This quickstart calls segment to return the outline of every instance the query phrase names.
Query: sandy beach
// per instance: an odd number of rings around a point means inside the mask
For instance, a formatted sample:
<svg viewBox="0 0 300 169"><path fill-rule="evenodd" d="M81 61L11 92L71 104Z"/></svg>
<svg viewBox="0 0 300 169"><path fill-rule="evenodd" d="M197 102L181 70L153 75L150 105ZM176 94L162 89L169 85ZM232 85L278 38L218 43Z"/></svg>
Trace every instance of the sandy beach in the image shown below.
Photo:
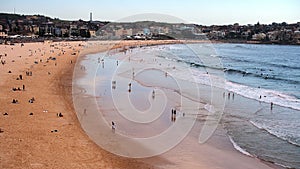
<svg viewBox="0 0 300 169"><path fill-rule="evenodd" d="M1 63L0 80L0 106L0 127L2 132L0 134L0 168L105 168L152 168L150 165L144 164L133 159L122 158L107 152L101 149L88 138L82 130L74 112L71 97L71 83L73 68L80 50L84 42L58 42L56 43L47 42L43 43L27 43L21 46L21 44L9 45L0 45L1 59L6 62L3 66ZM17 103L12 103L13 98L19 101ZM61 113L64 117L58 117L57 113ZM22 74L22 80L16 80ZM30 76L26 76L26 72L30 72ZM13 92L13 88L21 89ZM33 103L28 102L34 97ZM49 57L54 57L57 59L49 59ZM25 90L22 89L25 84Z"/></svg>
<svg viewBox="0 0 300 169"><path fill-rule="evenodd" d="M184 168L192 166L192 168L215 168L260 168L264 169L277 168L277 166L265 163L256 158L245 156L234 149L229 140L222 136L223 132L217 132L207 144L204 144L195 150L187 145L192 144L193 140L187 139L176 149L160 156L144 159L134 159L117 156L102 149L91 140L82 129L75 112L72 101L72 77L74 66L77 61L79 54L95 53L113 48L119 48L124 46L125 42L121 42L118 47L112 42L104 42L99 44L95 50L94 46L89 50L83 50L88 53L80 53L84 47L89 46L86 42L46 42L42 43L30 43L10 45L0 45L0 55L3 62L0 66L0 127L1 131L0 136L0 168L112 168ZM166 159L171 154L184 153L184 148L193 151L199 150L201 155L199 163L194 164L192 159L187 158L189 154L182 154L181 160L186 162L179 165L173 162L179 159ZM164 44L183 43L176 41L129 41L125 44L130 46ZM197 136L197 127L193 128L192 133Z"/></svg>

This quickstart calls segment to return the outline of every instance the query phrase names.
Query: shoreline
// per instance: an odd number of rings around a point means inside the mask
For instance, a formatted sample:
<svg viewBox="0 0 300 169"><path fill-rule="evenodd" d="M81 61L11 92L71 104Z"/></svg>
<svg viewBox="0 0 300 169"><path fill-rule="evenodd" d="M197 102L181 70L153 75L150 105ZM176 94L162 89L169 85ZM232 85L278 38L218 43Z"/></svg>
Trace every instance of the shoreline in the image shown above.
<svg viewBox="0 0 300 169"><path fill-rule="evenodd" d="M246 165L255 166L255 165L260 166L259 162L260 163L262 163L261 166L266 165L265 168L271 167L270 168L282 169L282 167L271 162L265 161L254 156L248 157L249 156L244 157L245 155L238 151L234 146L232 142L229 137L227 138L222 138L222 140L226 142L225 146L227 150L221 150L222 152L223 153L219 152L219 153L226 156L228 152L232 156L234 156L240 158L244 162L238 162L235 160L233 161L237 162L237 165L243 165L240 163L246 163ZM209 154L207 151L217 151L213 148L212 150L212 146L218 145L216 146L224 145L224 143L220 143L220 141L214 138L212 143L210 143L207 145L200 145L204 147L202 148L209 149L204 152ZM155 165L155 161L160 161L160 160L156 158L161 158L163 159L171 155L167 151L166 153L157 157L152 157L144 160L149 162L147 163L154 163ZM169 168L166 166L171 165L171 167L175 167L180 168L179 166L184 167L192 167L183 165L175 166L171 164L170 165L168 161L163 161L165 162L159 162L162 164L160 164L162 168ZM203 168L213 168L218 166L212 164ZM206 158L202 153L203 158L207 160L207 156ZM191 161L187 162L191 164ZM212 136L215 137L220 137L218 136ZM176 155L178 152L175 151ZM227 168L228 167L227 165L229 164L226 164ZM245 96L241 96L239 97L243 97ZM253 160L249 160L249 158L251 159ZM218 160L222 159L220 158L221 159L216 159ZM174 159L173 159L173 160L177 161ZM189 137L188 140L190 139ZM220 148L223 149L225 148ZM234 166L237 167L239 166Z"/></svg>

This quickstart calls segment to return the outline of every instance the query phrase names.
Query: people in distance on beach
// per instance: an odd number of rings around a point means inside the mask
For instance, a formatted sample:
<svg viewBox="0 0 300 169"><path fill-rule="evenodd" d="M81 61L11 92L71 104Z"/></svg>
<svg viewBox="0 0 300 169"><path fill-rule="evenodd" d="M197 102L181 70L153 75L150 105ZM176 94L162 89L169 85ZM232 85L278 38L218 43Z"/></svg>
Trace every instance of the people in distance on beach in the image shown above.
<svg viewBox="0 0 300 169"><path fill-rule="evenodd" d="M32 72L30 71L26 71L26 76L32 76Z"/></svg>
<svg viewBox="0 0 300 169"><path fill-rule="evenodd" d="M60 112L61 113L57 113L57 117L63 117L62 113Z"/></svg>
<svg viewBox="0 0 300 169"><path fill-rule="evenodd" d="M155 97L155 91L153 89L152 95L152 99L156 98Z"/></svg>
<svg viewBox="0 0 300 169"><path fill-rule="evenodd" d="M30 98L28 102L30 103L33 103L35 100L33 96L31 99Z"/></svg>
<svg viewBox="0 0 300 169"><path fill-rule="evenodd" d="M128 86L129 86L128 92L131 92L131 88L132 84L130 82Z"/></svg>
<svg viewBox="0 0 300 169"><path fill-rule="evenodd" d="M6 64L6 61L5 60L1 60L1 64L4 65Z"/></svg>
<svg viewBox="0 0 300 169"><path fill-rule="evenodd" d="M12 102L13 103L15 104L19 102L18 101L17 99L13 99Z"/></svg>
<svg viewBox="0 0 300 169"><path fill-rule="evenodd" d="M112 130L114 131L116 129L116 125L114 121L112 121Z"/></svg>
<svg viewBox="0 0 300 169"><path fill-rule="evenodd" d="M112 89L116 89L116 81L112 81Z"/></svg>
<svg viewBox="0 0 300 169"><path fill-rule="evenodd" d="M176 109L172 109L171 111L172 113L171 117L171 121L174 122L176 121Z"/></svg>
<svg viewBox="0 0 300 169"><path fill-rule="evenodd" d="M272 111L273 107L273 102L271 102L271 106L270 108Z"/></svg>

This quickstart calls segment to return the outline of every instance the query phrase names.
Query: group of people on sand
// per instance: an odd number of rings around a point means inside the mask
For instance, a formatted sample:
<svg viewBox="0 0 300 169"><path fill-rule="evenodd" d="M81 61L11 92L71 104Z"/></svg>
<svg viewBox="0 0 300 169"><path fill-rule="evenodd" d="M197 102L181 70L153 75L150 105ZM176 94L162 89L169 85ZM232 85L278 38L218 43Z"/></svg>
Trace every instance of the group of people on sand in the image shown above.
<svg viewBox="0 0 300 169"><path fill-rule="evenodd" d="M30 98L28 102L30 103L34 103L35 99L33 96L31 99Z"/></svg>
<svg viewBox="0 0 300 169"><path fill-rule="evenodd" d="M227 95L228 101L232 96L232 99L234 99L234 95L235 96L233 92L228 92ZM226 92L223 92L223 98L225 98Z"/></svg>
<svg viewBox="0 0 300 169"><path fill-rule="evenodd" d="M4 65L6 64L6 61L5 60L1 60L1 64Z"/></svg>
<svg viewBox="0 0 300 169"><path fill-rule="evenodd" d="M46 51L39 48L38 50L33 50L29 49L29 53L30 52L28 56L36 55L37 57L38 52L40 52L40 56L44 56L46 53ZM12 86L11 90L12 92L25 91L25 84L21 84L21 86ZM7 57L7 55L5 52L3 55L1 50L0 59L0 64L2 64L4 68L7 64L8 63L5 57ZM12 75L17 79L14 79L19 81L18 84L25 79L25 78L24 74L20 74L16 75ZM13 104L18 104L20 103L19 98L11 98L10 103ZM26 76L32 76L33 73L28 68L25 73ZM31 97L28 101L30 105L36 101L35 97ZM60 111L58 114L57 112L57 117L63 117L63 115ZM4 113L0 113L4 116L8 116L9 111ZM65 52L62 48L61 51L62 52L58 55L65 54L66 50ZM44 60L42 58L38 60L40 63L44 62ZM0 127L0 133L2 133L4 132L3 128L1 129ZM59 48L55 46L56 44L52 46L53 48L57 49ZM50 53L54 53L54 49L52 49L51 48ZM12 74L12 70L8 70L8 73ZM53 130L50 132L58 132L58 130ZM29 112L29 115L33 115L33 112ZM48 112L48 110L44 110L43 112ZM73 64L73 62L71 59L70 63ZM25 46L23 45L25 44L21 44L21 47ZM47 59L47 64L50 59ZM23 56L16 56L21 58ZM65 48L65 46L68 46L63 43ZM38 62L37 60L33 63L35 63ZM11 48L11 50L14 50L14 48ZM75 51L75 48L73 48L73 51ZM72 52L76 54L78 53L76 52ZM15 62L15 60L12 60L12 62ZM53 60L55 60L56 59L51 59Z"/></svg>
<svg viewBox="0 0 300 169"><path fill-rule="evenodd" d="M2 59L3 55L1 54L0 53L1 64L4 66L6 64L6 60ZM5 52L4 56L6 57L7 55Z"/></svg>
<svg viewBox="0 0 300 169"><path fill-rule="evenodd" d="M26 71L26 76L32 76L32 71Z"/></svg>
<svg viewBox="0 0 300 169"><path fill-rule="evenodd" d="M23 84L22 89L19 87L14 87L13 86L12 91L23 91L21 90L25 91L25 84L24 86Z"/></svg>

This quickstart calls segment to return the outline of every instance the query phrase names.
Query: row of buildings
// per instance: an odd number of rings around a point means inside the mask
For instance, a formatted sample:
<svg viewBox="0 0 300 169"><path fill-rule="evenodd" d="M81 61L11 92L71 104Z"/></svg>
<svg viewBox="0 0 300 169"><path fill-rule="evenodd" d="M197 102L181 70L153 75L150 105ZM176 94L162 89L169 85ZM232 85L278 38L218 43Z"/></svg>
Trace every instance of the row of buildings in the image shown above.
<svg viewBox="0 0 300 169"><path fill-rule="evenodd" d="M18 38L22 37L33 38L89 38L112 39L185 39L206 39L231 42L248 42L269 43L300 44L300 22L294 24L280 23L273 23L268 25L259 23L252 25L240 25L236 23L232 25L216 25L208 26L192 24L185 24L181 23L175 24L163 23L148 21L129 23L113 23L97 21L92 21L92 17L89 21L77 20L79 21L67 21L56 18L53 19L49 17L38 15L29 15L3 14L0 14L0 38Z"/></svg>
<svg viewBox="0 0 300 169"><path fill-rule="evenodd" d="M232 25L220 26L201 26L200 25L202 32L206 33L209 39L220 40L232 40L249 41L269 43L273 43L296 44L300 44L300 22L293 24L288 24L284 22L282 23L273 23L268 25L259 23L252 25L240 25L236 23Z"/></svg>
<svg viewBox="0 0 300 169"><path fill-rule="evenodd" d="M71 37L81 37L90 38L91 36L95 36L95 32L103 26L109 22L91 21L85 21L81 20L75 21L66 21L55 18L53 19L49 17L38 15L27 15L5 14L1 13L0 16L0 37L4 38L26 37L30 37L34 38L41 37L60 37L64 38Z"/></svg>

